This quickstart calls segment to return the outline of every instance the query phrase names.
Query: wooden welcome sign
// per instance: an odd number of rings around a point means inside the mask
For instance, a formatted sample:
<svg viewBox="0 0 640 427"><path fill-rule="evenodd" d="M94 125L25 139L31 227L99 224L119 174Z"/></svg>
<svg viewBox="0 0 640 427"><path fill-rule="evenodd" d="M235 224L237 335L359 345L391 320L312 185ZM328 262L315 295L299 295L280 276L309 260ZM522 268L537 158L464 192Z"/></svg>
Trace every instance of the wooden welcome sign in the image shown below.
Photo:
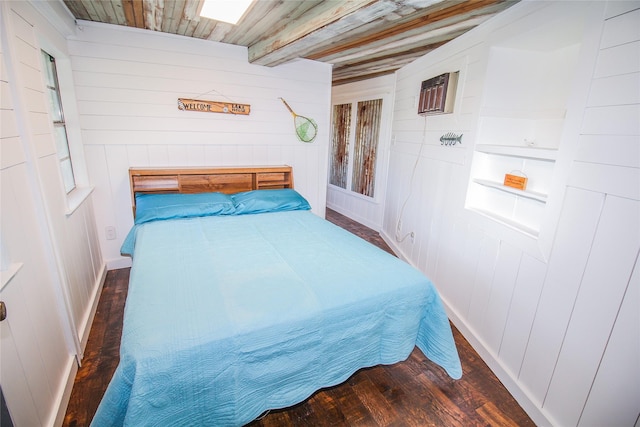
<svg viewBox="0 0 640 427"><path fill-rule="evenodd" d="M211 101L201 100L182 98L178 98L178 110L188 111L207 112L243 115L249 115L250 111L250 105L244 104L239 104L227 102Z"/></svg>

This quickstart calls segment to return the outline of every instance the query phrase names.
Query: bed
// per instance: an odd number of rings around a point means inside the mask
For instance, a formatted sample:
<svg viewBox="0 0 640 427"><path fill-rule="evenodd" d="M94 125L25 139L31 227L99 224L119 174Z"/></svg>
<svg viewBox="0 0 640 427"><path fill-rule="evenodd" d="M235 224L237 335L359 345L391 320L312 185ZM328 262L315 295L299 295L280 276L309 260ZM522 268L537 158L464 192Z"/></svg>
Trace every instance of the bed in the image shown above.
<svg viewBox="0 0 640 427"><path fill-rule="evenodd" d="M344 382L360 368L404 361L416 346L456 380L463 374L449 323L436 289L427 277L401 260L312 213L306 199L293 189L293 173L289 166L266 167L197 169L130 169L130 179L135 222L121 249L133 259L125 311L119 363L92 422L92 426L200 425L207 426L243 426L267 410L287 407L304 400L317 390Z"/></svg>

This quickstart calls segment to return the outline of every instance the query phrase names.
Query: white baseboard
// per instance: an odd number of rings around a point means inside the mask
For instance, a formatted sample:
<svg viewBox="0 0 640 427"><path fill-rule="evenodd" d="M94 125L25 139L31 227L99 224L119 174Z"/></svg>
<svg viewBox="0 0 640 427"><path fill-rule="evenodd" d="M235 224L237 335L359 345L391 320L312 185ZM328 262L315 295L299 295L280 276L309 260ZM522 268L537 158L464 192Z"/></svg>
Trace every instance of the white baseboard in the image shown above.
<svg viewBox="0 0 640 427"><path fill-rule="evenodd" d="M328 202L326 207L359 223L379 233L380 228L380 224L373 223L366 218L361 216L356 213L348 211L338 206L333 205Z"/></svg>
<svg viewBox="0 0 640 427"><path fill-rule="evenodd" d="M78 364L75 357L69 357L65 371L67 374L67 379L63 388L62 386L56 401L58 404L58 409L54 420L47 425L57 427L62 426L65 417L76 375L78 371Z"/></svg>
<svg viewBox="0 0 640 427"><path fill-rule="evenodd" d="M399 258L412 265L411 261L409 260L396 243L395 239L390 236L382 229L379 233L382 238L392 250Z"/></svg>
<svg viewBox="0 0 640 427"><path fill-rule="evenodd" d="M441 296L445 309L450 320L465 338L520 405L537 426L553 426L558 425L531 397L522 384L505 368L501 362L475 334L472 329L444 298ZM412 265L411 261L407 258L396 243L394 239L382 231L380 231L381 236L394 252L400 258Z"/></svg>
<svg viewBox="0 0 640 427"><path fill-rule="evenodd" d="M451 321L502 383L533 421L537 426L555 426L559 425L533 400L528 392L518 380L511 375L510 371L505 368L502 363L472 331L466 323L452 308L446 300L442 299L448 315Z"/></svg>
<svg viewBox="0 0 640 427"><path fill-rule="evenodd" d="M121 257L119 258L111 259L107 261L107 270L112 270L131 267L132 265L132 261L130 257Z"/></svg>
<svg viewBox="0 0 640 427"><path fill-rule="evenodd" d="M93 287L90 306L86 312L80 328L80 344L83 353L86 346L99 301L102 289L106 280L107 266L105 262L101 268L98 276ZM82 355L75 357L70 357L65 370L67 377L65 384L60 393L58 400L58 408L55 419L50 425L57 427L62 425L65 417L71 394Z"/></svg>
<svg viewBox="0 0 640 427"><path fill-rule="evenodd" d="M86 311L80 330L80 342L82 353L83 353L87 343L91 327L95 314L103 286L106 278L107 270L107 266L105 262L102 266L93 288L93 293L91 296L91 303L88 310ZM78 356L79 362L82 358L82 354Z"/></svg>

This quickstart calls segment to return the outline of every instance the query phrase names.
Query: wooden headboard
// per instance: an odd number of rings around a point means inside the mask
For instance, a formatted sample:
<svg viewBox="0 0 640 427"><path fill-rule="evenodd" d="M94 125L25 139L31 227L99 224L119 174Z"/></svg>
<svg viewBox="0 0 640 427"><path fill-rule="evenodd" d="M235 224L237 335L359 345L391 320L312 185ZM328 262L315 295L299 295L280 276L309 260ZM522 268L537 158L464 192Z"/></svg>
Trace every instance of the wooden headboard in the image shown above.
<svg viewBox="0 0 640 427"><path fill-rule="evenodd" d="M264 189L293 188L293 177L292 166L279 166L225 167L203 168L130 168L129 173L133 212L135 218L135 193L185 193L218 192L229 194L245 191Z"/></svg>

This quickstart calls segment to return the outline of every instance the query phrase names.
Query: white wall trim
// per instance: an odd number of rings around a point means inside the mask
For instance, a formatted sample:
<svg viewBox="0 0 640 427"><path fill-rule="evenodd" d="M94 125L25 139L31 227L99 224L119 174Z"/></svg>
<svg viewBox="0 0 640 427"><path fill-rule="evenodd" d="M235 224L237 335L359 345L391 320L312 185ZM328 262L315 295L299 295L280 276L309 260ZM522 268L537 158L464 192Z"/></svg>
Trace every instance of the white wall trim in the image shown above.
<svg viewBox="0 0 640 427"><path fill-rule="evenodd" d="M365 217L361 215L356 212L350 211L340 206L327 201L327 208L331 209L371 229L379 232L381 228L381 225L370 221Z"/></svg>
<svg viewBox="0 0 640 427"><path fill-rule="evenodd" d="M22 140L29 180L30 195L36 208L36 214L40 233L46 246L44 250L49 275L52 279L53 289L56 295L56 305L61 314L60 318L63 325L63 330L70 352L78 353L80 348L79 340L76 333L77 329L71 311L71 300L66 279L67 275L60 255L61 251L53 233L53 227L50 210L43 196L42 174L39 169L38 158L33 142L34 136L27 119L28 111L25 101L23 79L19 72L19 64L15 64L18 57L15 44L15 31L13 27L13 11L9 2L1 2L0 20L3 24L4 29L2 33L3 45L3 56L5 63L5 68L10 81L10 87L16 115L16 122Z"/></svg>
<svg viewBox="0 0 640 427"><path fill-rule="evenodd" d="M107 266L103 261L103 265L101 266L99 275L93 287L93 294L90 299L91 303L88 307L80 326L80 344L82 353L78 355L78 364L83 357L86 346L97 308L99 302L102 289L106 280Z"/></svg>
<svg viewBox="0 0 640 427"><path fill-rule="evenodd" d="M529 395L526 390L522 388L517 379L511 376L509 372L497 358L491 352L485 344L472 330L456 312L444 297L441 294L441 298L448 316L451 321L502 383L529 416L537 425L544 426L553 426L558 425L548 414L544 413ZM405 256L401 249L396 243L394 239L382 230L380 232L381 236L399 258L416 268L408 257Z"/></svg>
<svg viewBox="0 0 640 427"><path fill-rule="evenodd" d="M58 32L66 37L75 34L76 25L75 24L75 18L73 15L62 1L34 1L30 3Z"/></svg>
<svg viewBox="0 0 640 427"><path fill-rule="evenodd" d="M66 413L66 412L75 380L76 375L78 371L78 364L75 357L70 357L68 360L66 369L67 375L67 379L64 383L64 387L61 387L59 391L59 395L54 402L58 402L58 409L55 414L55 419L46 425L52 425L57 427L62 426Z"/></svg>
<svg viewBox="0 0 640 427"><path fill-rule="evenodd" d="M117 269L128 268L132 266L132 259L129 257L122 257L118 258L112 259L106 261L107 270L113 270Z"/></svg>
<svg viewBox="0 0 640 427"><path fill-rule="evenodd" d="M441 298L448 316L452 322L460 332L476 351L493 372L533 421L536 425L543 426L555 426L559 425L534 402L525 389L521 387L516 378L513 378L509 372L487 347L482 340L478 339L477 336L467 324L452 308L445 298Z"/></svg>

